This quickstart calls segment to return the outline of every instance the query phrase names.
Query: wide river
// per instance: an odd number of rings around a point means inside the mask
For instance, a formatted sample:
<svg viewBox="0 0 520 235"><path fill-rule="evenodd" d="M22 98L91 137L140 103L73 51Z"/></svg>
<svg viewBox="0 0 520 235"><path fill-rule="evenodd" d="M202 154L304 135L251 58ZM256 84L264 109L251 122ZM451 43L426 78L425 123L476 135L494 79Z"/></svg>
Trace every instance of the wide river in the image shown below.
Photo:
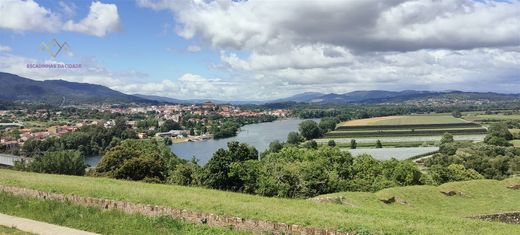
<svg viewBox="0 0 520 235"><path fill-rule="evenodd" d="M283 119L275 121L248 125L241 127L241 131L234 137L219 139L212 139L204 141L176 143L170 146L173 152L178 156L185 159L190 159L194 156L199 159L201 164L205 164L219 148L226 148L228 141L238 141L242 143L246 143L255 147L260 153L268 148L269 144L274 140L285 141L289 132L298 130L298 126L304 119ZM318 122L319 122L319 119L311 119Z"/></svg>

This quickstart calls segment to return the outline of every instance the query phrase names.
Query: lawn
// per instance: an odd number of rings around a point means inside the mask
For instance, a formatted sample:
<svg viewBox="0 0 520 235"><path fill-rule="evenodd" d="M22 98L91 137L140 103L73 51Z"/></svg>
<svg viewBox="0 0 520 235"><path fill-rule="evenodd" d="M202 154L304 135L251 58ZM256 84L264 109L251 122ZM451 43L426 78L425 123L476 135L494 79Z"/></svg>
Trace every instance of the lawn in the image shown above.
<svg viewBox="0 0 520 235"><path fill-rule="evenodd" d="M86 207L53 201L43 200L13 196L9 194L0 192L0 200L2 204L0 211L2 213L68 227L103 234L240 234L236 231L232 231L225 229L217 229L202 225L197 225L173 219L169 217L148 217L141 215L134 214L130 215L117 211L104 211L98 208ZM13 233L9 233L10 228L5 228L5 234L29 234L27 233L17 233L15 229ZM0 228L0 234L4 234L2 228Z"/></svg>
<svg viewBox="0 0 520 235"><path fill-rule="evenodd" d="M125 181L102 178L68 176L30 173L0 169L0 184L24 187L53 192L160 205L176 208L249 218L275 221L293 224L308 225L325 228L332 228L359 232L401 234L417 233L424 234L465 234L469 233L488 234L520 234L520 226L491 222L479 221L463 217L479 214L518 210L518 204L520 193L506 188L512 181L520 183L520 178L510 179L506 181L484 180L443 185L439 188L449 187L466 192L464 197L446 197L439 193L437 187L429 186L419 186L387 189L376 193L342 193L347 199L348 204L318 203L307 200L271 198L199 188ZM380 202L379 197L394 194L407 201L405 205L397 204L387 205Z"/></svg>
<svg viewBox="0 0 520 235"><path fill-rule="evenodd" d="M8 227L0 225L0 235L31 235L32 233L25 232L17 229L15 228Z"/></svg>
<svg viewBox="0 0 520 235"><path fill-rule="evenodd" d="M364 119L355 120L344 122L337 125L340 126L352 126L375 125L416 125L425 124L423 125L432 124L445 124L464 123L467 122L459 118L456 118L450 115L411 115L407 116L393 116L379 117Z"/></svg>
<svg viewBox="0 0 520 235"><path fill-rule="evenodd" d="M466 120L471 121L493 121L512 120L520 120L520 115L518 114L509 115L499 114L479 114L475 115L469 115L462 117Z"/></svg>

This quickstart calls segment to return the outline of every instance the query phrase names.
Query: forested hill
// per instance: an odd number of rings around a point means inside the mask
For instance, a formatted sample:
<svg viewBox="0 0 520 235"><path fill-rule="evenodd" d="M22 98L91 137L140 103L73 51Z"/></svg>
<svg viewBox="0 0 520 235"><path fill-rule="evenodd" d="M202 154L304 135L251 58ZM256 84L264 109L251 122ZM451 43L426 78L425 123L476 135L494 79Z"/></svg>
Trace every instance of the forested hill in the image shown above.
<svg viewBox="0 0 520 235"><path fill-rule="evenodd" d="M71 82L60 80L52 80L38 81L8 73L0 72L0 100L5 101L12 101L30 103L38 103L56 105L86 104L97 103L107 103L111 104L116 103L147 103L151 101L135 96L125 94L111 89L104 86L92 84Z"/></svg>

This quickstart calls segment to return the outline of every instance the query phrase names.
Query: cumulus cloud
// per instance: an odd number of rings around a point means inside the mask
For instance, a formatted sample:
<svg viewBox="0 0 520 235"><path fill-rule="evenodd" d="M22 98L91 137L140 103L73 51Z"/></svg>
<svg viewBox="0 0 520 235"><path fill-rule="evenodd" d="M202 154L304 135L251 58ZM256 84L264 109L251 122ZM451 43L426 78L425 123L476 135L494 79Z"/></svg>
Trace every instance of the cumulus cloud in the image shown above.
<svg viewBox="0 0 520 235"><path fill-rule="evenodd" d="M218 48L253 49L260 47L272 47L276 49L288 41L294 44L312 44L317 42L361 50L406 51L424 49L469 49L482 47L515 46L519 44L520 34L520 1L504 2L461 0L443 0L437 1L415 0L408 1L400 0L376 1L342 0L320 1L264 1L260 0L240 1L223 0L219 1L162 1L138 0L139 5L158 10L167 8L175 14L178 25L178 34L186 38L193 38L196 34L201 36Z"/></svg>
<svg viewBox="0 0 520 235"><path fill-rule="evenodd" d="M36 2L32 0L1 0L0 5L0 28L10 29L18 32L27 31L48 32L71 31L78 32L103 37L108 33L120 30L120 21L117 6L114 4L106 4L96 1L91 4L89 13L85 18L76 23L71 20L64 22L63 17L72 17L75 13L75 5L62 2L59 3L62 14L56 13L40 5Z"/></svg>
<svg viewBox="0 0 520 235"><path fill-rule="evenodd" d="M90 10L88 16L79 22L75 23L71 20L67 21L64 26L64 30L74 31L94 35L99 37L103 37L109 32L117 32L120 28L120 21L116 4L104 4L100 2L93 2L90 7Z"/></svg>
<svg viewBox="0 0 520 235"><path fill-rule="evenodd" d="M177 34L187 39L202 39L220 51L220 63L217 67L226 69L233 81L243 80L248 82L239 83L246 92L241 92L248 97L279 97L306 91L336 92L340 93L354 90L373 89L401 90L406 89L432 89L489 90L507 92L515 92L520 83L520 53L520 1L426 0L399 0L377 1L343 0L317 1L263 1L259 0L239 1L224 0L212 1L200 1L138 0L138 6L159 10L170 10L175 17ZM253 84L263 89L248 88L246 84Z"/></svg>
<svg viewBox="0 0 520 235"><path fill-rule="evenodd" d="M47 9L41 6L32 0L25 1L13 0L2 0L0 3L0 27L17 31L24 31L28 30L33 31L40 31L55 32L60 30L61 24L61 20L59 16Z"/></svg>

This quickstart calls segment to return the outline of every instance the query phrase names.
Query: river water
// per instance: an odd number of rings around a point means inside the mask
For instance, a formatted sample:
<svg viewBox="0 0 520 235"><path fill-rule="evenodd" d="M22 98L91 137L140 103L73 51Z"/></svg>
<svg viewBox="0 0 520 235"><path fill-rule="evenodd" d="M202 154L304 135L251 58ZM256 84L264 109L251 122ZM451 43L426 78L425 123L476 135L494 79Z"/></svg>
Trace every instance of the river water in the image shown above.
<svg viewBox="0 0 520 235"><path fill-rule="evenodd" d="M301 119L284 119L276 121L243 126L237 136L228 138L218 139L212 139L204 141L194 142L189 142L177 143L170 146L173 152L178 156L184 159L190 159L194 156L198 159L201 164L205 164L219 148L226 148L229 141L237 141L251 145L257 149L260 153L266 150L271 142L275 140L285 141L289 132L298 130L298 124L305 120ZM317 122L319 122L319 119L311 119Z"/></svg>

